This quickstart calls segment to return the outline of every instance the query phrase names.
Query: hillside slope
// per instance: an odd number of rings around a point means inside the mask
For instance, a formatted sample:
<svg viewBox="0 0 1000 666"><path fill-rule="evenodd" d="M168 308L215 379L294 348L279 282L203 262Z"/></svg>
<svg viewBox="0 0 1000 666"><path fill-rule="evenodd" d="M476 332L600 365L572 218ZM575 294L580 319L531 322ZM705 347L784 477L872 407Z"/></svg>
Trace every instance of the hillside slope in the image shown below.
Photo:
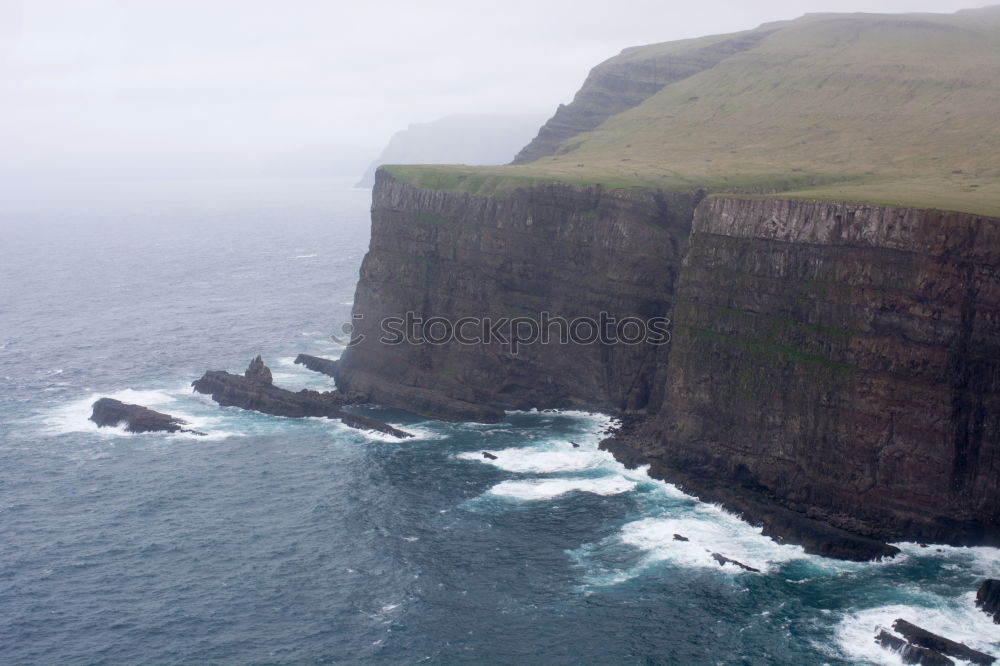
<svg viewBox="0 0 1000 666"><path fill-rule="evenodd" d="M471 170L439 169L429 173L395 175L430 187L474 189L489 181L492 186L541 180L718 192L796 195L811 198L859 201L1000 215L1000 6L951 14L875 15L813 15L735 35L632 48L596 67L572 104L559 110L518 158L534 161L509 167ZM652 71L660 72L658 81L677 77L637 102L640 92L650 93ZM628 91L618 102L601 101L617 87ZM602 118L591 130L573 118ZM641 83L630 87L619 80L631 74ZM569 127L583 130L567 137Z"/></svg>
<svg viewBox="0 0 1000 666"><path fill-rule="evenodd" d="M777 28L764 25L758 29L733 34L670 42L648 47L636 47L627 49L620 55L594 68L570 105L560 105L555 114L541 129L537 137L517 154L514 164L523 164L556 153L564 142L582 132L594 129L611 116L635 107L670 84L682 80L713 67L732 55L752 48Z"/></svg>

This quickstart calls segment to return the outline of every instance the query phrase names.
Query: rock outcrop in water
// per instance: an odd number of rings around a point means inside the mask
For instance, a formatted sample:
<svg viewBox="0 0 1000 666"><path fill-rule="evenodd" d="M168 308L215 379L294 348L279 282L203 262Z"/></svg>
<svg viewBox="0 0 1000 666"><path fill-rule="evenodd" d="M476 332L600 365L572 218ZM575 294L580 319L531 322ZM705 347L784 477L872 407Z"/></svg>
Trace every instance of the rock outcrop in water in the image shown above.
<svg viewBox="0 0 1000 666"><path fill-rule="evenodd" d="M738 512L776 539L802 544L808 552L849 559L878 559L898 552L886 541L915 540L965 544L1000 544L1000 224L1000 220L977 215L860 204L778 200L642 190L611 190L596 186L538 185L487 196L415 187L382 171L374 192L371 248L363 263L355 303L365 341L346 350L336 369L338 387L367 393L373 401L439 418L495 422L510 408L585 408L615 413L625 422L620 433L601 444L628 465L650 465L650 473ZM526 344L515 354L501 344L380 344L379 320L408 312L427 317L536 317L542 312L565 317L670 317L672 340L668 345Z"/></svg>
<svg viewBox="0 0 1000 666"><path fill-rule="evenodd" d="M893 630L900 634L909 644L938 654L956 658L980 666L989 666L994 663L996 659L989 655L965 645L933 633L902 619L897 619L893 625ZM930 663L928 662L906 662L910 663Z"/></svg>
<svg viewBox="0 0 1000 666"><path fill-rule="evenodd" d="M294 363L304 365L307 369L334 377L337 361L305 354L300 354L295 358Z"/></svg>
<svg viewBox="0 0 1000 666"><path fill-rule="evenodd" d="M993 617L995 623L1000 624L1000 580L992 579L986 579L979 588L977 592L976 605L982 610Z"/></svg>
<svg viewBox="0 0 1000 666"><path fill-rule="evenodd" d="M727 564L731 564L746 571L751 572L760 573L760 570L733 559L717 553L711 553L711 556L721 567Z"/></svg>
<svg viewBox="0 0 1000 666"><path fill-rule="evenodd" d="M954 666L955 662L938 652L910 644L905 640L894 635L885 630L881 630L875 637L875 642L884 648L898 654L902 663L910 665L929 666Z"/></svg>
<svg viewBox="0 0 1000 666"><path fill-rule="evenodd" d="M273 415L289 417L322 417L340 419L345 425L364 430L373 430L401 438L408 438L414 435L379 421L345 411L343 406L358 403L357 394L346 394L339 391L320 392L304 389L296 393L273 385L270 371L259 356L253 360L243 376L231 374L225 371L210 371L191 384L196 392L210 395L221 406L234 406Z"/></svg>
<svg viewBox="0 0 1000 666"><path fill-rule="evenodd" d="M113 427L124 424L125 431L133 433L160 432L176 433L180 432L198 435L205 435L205 433L182 427L187 424L184 420L139 405L124 403L115 399L104 397L93 403L93 410L90 419L100 427Z"/></svg>

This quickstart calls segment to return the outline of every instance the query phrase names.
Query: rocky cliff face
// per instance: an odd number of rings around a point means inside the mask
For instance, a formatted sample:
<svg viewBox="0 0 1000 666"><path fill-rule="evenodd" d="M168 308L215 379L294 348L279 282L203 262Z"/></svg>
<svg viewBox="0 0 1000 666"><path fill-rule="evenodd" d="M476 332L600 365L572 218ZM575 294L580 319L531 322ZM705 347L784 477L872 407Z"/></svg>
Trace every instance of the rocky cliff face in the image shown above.
<svg viewBox="0 0 1000 666"><path fill-rule="evenodd" d="M582 407L630 415L623 433L607 445L626 463L651 464L651 472L764 522L772 534L814 544L813 551L853 558L890 554L883 548L857 540L923 539L959 543L1000 543L1000 220L970 215L875 206L731 197L700 200L698 195L557 185L533 187L494 197L418 189L383 175L374 192L372 246L362 268L355 304L364 341L346 351L338 367L338 384L345 390L363 391L379 402L443 418L494 420L507 408ZM605 311L618 316L671 317L671 345L527 345L516 355L496 345L381 345L378 321L408 311L427 317L535 316L544 311L572 318Z"/></svg>
<svg viewBox="0 0 1000 666"><path fill-rule="evenodd" d="M708 200L698 209L676 293L674 338L660 416L637 427L627 439L665 468L703 481L734 480L780 499L783 504L847 529L887 539L914 538L958 542L1000 538L1000 283L1000 221L963 214L858 205L729 198Z"/></svg>
<svg viewBox="0 0 1000 666"><path fill-rule="evenodd" d="M519 320L520 331L529 332L531 319L541 326L544 312L570 323L577 318L597 319L602 311L615 318L670 316L674 286L698 194L681 195L635 190L609 191L597 186L545 185L491 197L420 189L398 181L381 170L373 193L372 242L362 267L355 300L355 336L365 340L345 352L336 369L339 388L368 393L375 401L446 419L498 421L506 408L580 407L631 412L661 402L661 384L653 380L666 361L667 346L584 344L558 344L559 327L551 326L553 344L523 344L515 353L502 340L472 344L382 344L381 323L388 317L445 317L453 323L466 316L488 321ZM463 330L471 336L483 331L472 323ZM428 331L435 339L444 332L440 325Z"/></svg>

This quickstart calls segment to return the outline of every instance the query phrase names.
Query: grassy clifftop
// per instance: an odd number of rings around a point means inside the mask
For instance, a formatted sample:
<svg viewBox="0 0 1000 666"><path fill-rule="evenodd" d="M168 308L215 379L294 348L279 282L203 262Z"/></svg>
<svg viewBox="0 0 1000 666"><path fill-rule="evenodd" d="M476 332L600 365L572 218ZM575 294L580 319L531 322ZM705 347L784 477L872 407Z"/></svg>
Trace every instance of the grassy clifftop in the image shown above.
<svg viewBox="0 0 1000 666"><path fill-rule="evenodd" d="M531 163L491 168L447 167L391 168L395 176L428 187L486 192L538 181L601 183L614 187L657 187L849 200L946 209L1000 216L1000 5L948 15L926 14L898 15L846 14L812 15L735 35L633 48L595 68L572 105L562 108L538 135L549 143L532 142ZM605 112L607 119L553 144L554 129L566 134L566 117L600 117ZM622 110L609 101L617 85L631 106ZM623 81L632 66L641 85L631 87Z"/></svg>

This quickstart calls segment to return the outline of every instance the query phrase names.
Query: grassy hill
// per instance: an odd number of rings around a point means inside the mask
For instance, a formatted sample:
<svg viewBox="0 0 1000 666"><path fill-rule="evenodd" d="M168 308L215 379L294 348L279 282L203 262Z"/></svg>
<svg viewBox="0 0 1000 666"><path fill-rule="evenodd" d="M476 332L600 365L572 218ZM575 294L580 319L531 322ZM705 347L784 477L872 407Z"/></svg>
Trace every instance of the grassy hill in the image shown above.
<svg viewBox="0 0 1000 666"><path fill-rule="evenodd" d="M855 200L965 211L1000 216L1000 6L951 14L875 15L871 14L811 15L728 37L712 37L629 49L595 69L571 106L562 107L547 127L551 145L553 125L568 110L580 116L601 116L601 101L610 114L591 129L568 136L556 146L535 146L530 163L496 168L396 168L397 175L432 187L489 190L537 180L602 183L620 187L645 186L804 197ZM626 77L629 66L637 68L645 87L631 91L630 108L619 110L607 101L613 90L587 90ZM648 83L661 73L662 86ZM719 45L735 45L720 54Z"/></svg>

